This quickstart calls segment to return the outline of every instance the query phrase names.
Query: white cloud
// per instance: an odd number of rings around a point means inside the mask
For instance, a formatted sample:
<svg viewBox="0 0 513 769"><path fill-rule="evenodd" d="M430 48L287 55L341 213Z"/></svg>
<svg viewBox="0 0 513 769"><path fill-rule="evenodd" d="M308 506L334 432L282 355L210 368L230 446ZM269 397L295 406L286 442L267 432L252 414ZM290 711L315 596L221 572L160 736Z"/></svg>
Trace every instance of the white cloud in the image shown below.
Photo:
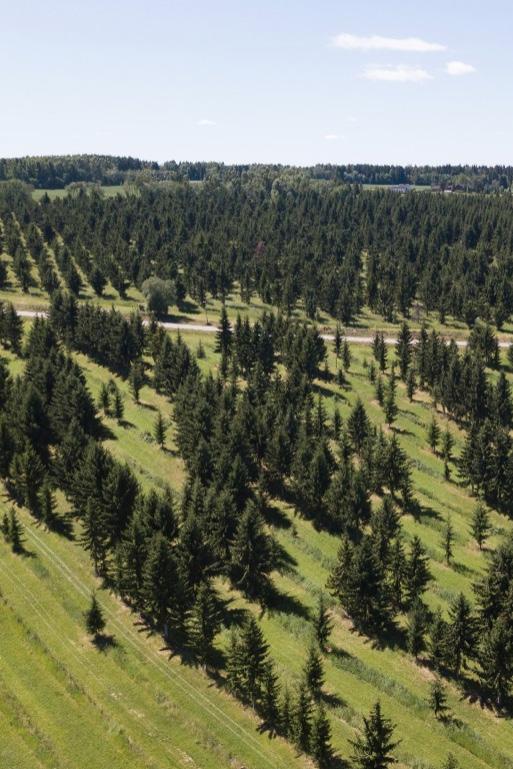
<svg viewBox="0 0 513 769"><path fill-rule="evenodd" d="M422 82L433 78L426 70L416 67L399 65L397 66L376 66L368 67L362 75L365 79L378 81L399 82Z"/></svg>
<svg viewBox="0 0 513 769"><path fill-rule="evenodd" d="M324 138L328 141L332 141L336 140L340 138L339 135L332 133L327 133Z"/></svg>
<svg viewBox="0 0 513 769"><path fill-rule="evenodd" d="M459 61L451 61L446 64L446 71L449 75L454 76L460 76L472 73L476 71L475 66Z"/></svg>
<svg viewBox="0 0 513 769"><path fill-rule="evenodd" d="M197 125L200 126L215 126L216 122L212 120L204 118L197 121Z"/></svg>
<svg viewBox="0 0 513 769"><path fill-rule="evenodd" d="M333 38L333 44L337 47L349 50L367 51L378 50L382 50L408 52L433 52L446 50L446 46L438 43L432 43L416 37L399 38L387 37L377 35L361 36L343 33Z"/></svg>

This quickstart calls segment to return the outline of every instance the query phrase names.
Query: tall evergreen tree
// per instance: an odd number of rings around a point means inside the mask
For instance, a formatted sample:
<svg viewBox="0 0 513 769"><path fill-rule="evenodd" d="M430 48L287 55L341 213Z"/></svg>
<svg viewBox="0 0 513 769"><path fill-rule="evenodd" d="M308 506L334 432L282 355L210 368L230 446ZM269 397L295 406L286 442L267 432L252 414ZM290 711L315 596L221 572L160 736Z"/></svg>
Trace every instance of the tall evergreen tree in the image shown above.
<svg viewBox="0 0 513 769"><path fill-rule="evenodd" d="M321 696L324 679L322 660L316 644L311 644L309 650L303 671L306 684L311 695L314 700L319 700Z"/></svg>
<svg viewBox="0 0 513 769"><path fill-rule="evenodd" d="M329 615L324 596L321 592L317 605L313 621L315 637L321 651L326 651L327 644L333 627L333 623Z"/></svg>
<svg viewBox="0 0 513 769"><path fill-rule="evenodd" d="M333 757L333 749L331 743L331 727L322 702L317 707L314 713L311 726L310 745L310 752L320 769L327 769L332 765Z"/></svg>
<svg viewBox="0 0 513 769"><path fill-rule="evenodd" d="M87 631L97 642L104 629L106 624L102 609L98 602L95 594L93 593L89 608L85 614L85 622Z"/></svg>
<svg viewBox="0 0 513 769"><path fill-rule="evenodd" d="M352 763L355 769L385 769L396 762L393 752L400 743L393 740L394 726L391 721L382 715L380 702L378 701L372 708L368 717L363 718L364 723L362 733L351 743L353 747Z"/></svg>
<svg viewBox="0 0 513 769"><path fill-rule="evenodd" d="M158 410L154 425L154 432L153 430L155 440L162 450L165 446L166 438L166 425L163 417L160 411Z"/></svg>
<svg viewBox="0 0 513 769"><path fill-rule="evenodd" d="M487 509L482 503L478 503L474 509L471 525L471 532L472 536L478 545L479 549L482 550L484 543L489 535L491 530L490 518Z"/></svg>
<svg viewBox="0 0 513 769"><path fill-rule="evenodd" d="M447 705L447 697L444 685L440 678L436 677L431 683L429 692L428 703L437 720L444 720L449 709Z"/></svg>

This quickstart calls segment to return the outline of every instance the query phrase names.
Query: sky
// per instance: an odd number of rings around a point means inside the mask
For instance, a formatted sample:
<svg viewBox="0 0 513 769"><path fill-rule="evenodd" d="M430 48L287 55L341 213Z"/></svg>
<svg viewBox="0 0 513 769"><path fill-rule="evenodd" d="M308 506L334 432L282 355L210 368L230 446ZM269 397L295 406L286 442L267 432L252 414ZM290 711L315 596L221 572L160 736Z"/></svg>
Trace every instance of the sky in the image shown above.
<svg viewBox="0 0 513 769"><path fill-rule="evenodd" d="M291 164L340 163L440 164L444 163L513 164L513 4L508 0L412 0L314 0L100 0L0 0L0 157L43 154L94 153L136 156L153 160L214 160L228 163L275 162Z"/></svg>

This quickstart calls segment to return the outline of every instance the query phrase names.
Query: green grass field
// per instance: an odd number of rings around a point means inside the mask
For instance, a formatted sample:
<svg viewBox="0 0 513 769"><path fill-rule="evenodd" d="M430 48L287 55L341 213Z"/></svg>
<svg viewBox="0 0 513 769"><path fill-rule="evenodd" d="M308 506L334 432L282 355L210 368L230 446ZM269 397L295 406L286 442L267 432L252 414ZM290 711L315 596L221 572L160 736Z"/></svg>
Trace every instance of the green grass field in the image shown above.
<svg viewBox="0 0 513 769"><path fill-rule="evenodd" d="M202 671L189 667L163 649L161 639L149 636L122 604L105 590L98 590L116 645L100 653L86 638L82 615L95 582L89 560L79 544L37 527L26 511L19 511L25 528L27 557L14 556L0 543L1 636L0 663L0 765L12 767L180 767L298 767L308 763L283 742L258 733L256 718L215 685ZM352 631L350 624L333 605L334 632L325 664L327 704L333 730L333 744L342 758L350 755L349 741L361 725L361 717L379 697L386 714L397 724L399 765L413 769L438 769L451 751L464 769L513 768L513 726L449 683L448 690L452 720L445 725L436 721L426 703L432 671L398 648L380 648ZM442 461L427 447L426 430L434 409L425 394L417 393L412 404L407 400L403 384L399 384L397 429L400 442L413 461L414 492L423 510L417 519L402 516L406 539L417 533L427 547L435 580L426 597L430 606L445 609L460 590L472 596L472 585L486 565L487 554L480 552L468 533L474 501L454 472L451 482L444 481ZM264 612L219 581L218 588L234 607L245 607L259 617L281 679L293 685L299 678L312 632L309 614L324 586L338 548L338 538L316 529L280 502L281 523L273 532L295 563L286 573L272 575L285 598L280 609ZM116 380L125 397L124 423L104 419L112 435L106 445L118 458L128 461L144 488L169 483L178 494L185 474L173 442L172 406L149 387L142 389L140 406L132 402L126 382ZM338 404L344 418L359 395L375 423L384 421L363 363L372 356L366 347L354 347L348 389L317 382L328 415ZM201 338L207 356L199 362L204 372L219 365L211 334L187 333L186 340L194 350ZM111 373L82 356L78 356L94 396ZM159 449L150 436L157 408L170 420L166 452ZM444 521L450 513L455 531L454 565L445 565L441 541ZM492 516L494 531L487 545L492 549L512 526L508 519L494 512ZM451 422L456 456L461 448L461 434ZM227 646L226 630L216 640L220 648ZM330 351L330 368L336 364ZM0 507L9 503L3 496Z"/></svg>

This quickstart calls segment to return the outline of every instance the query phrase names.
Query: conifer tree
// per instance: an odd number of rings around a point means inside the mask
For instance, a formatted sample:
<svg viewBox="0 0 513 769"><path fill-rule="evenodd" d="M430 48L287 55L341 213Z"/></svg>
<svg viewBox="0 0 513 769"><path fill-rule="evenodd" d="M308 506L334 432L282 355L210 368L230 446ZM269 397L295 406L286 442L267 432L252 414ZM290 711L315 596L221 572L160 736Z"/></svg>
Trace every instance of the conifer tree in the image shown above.
<svg viewBox="0 0 513 769"><path fill-rule="evenodd" d="M309 649L308 656L306 660L303 672L305 681L310 694L314 700L319 700L321 696L324 679L322 660L316 644L311 644Z"/></svg>
<svg viewBox="0 0 513 769"><path fill-rule="evenodd" d="M3 536L5 541L8 542L9 540L9 516L7 512L8 511L4 511L0 524L0 530Z"/></svg>
<svg viewBox="0 0 513 769"><path fill-rule="evenodd" d="M276 730L280 724L280 716L279 689L278 677L277 677L272 660L268 659L265 668L262 685L261 709L263 717L266 723L271 730Z"/></svg>
<svg viewBox="0 0 513 769"><path fill-rule="evenodd" d="M154 436L155 440L162 449L164 449L166 440L166 425L164 420L160 411L158 410L154 425Z"/></svg>
<svg viewBox="0 0 513 769"><path fill-rule="evenodd" d="M480 680L485 689L489 691L493 697L496 707L500 709L509 693L513 682L513 631L511 627L511 619L503 614L494 622L492 626L484 635L479 652L479 661L480 669L479 674Z"/></svg>
<svg viewBox="0 0 513 769"><path fill-rule="evenodd" d="M333 758L333 750L331 744L331 727L323 705L322 703L317 706L312 719L310 742L310 752L320 769L327 769L331 766Z"/></svg>
<svg viewBox="0 0 513 769"><path fill-rule="evenodd" d="M216 340L215 351L225 356L228 356L230 352L232 343L232 332L226 309L227 308L223 305L220 318L220 326L216 333Z"/></svg>
<svg viewBox="0 0 513 769"><path fill-rule="evenodd" d="M22 525L18 518L14 507L11 507L9 512L8 531L8 542L10 543L12 551L17 554L22 553L24 549L23 544L23 533Z"/></svg>
<svg viewBox="0 0 513 769"><path fill-rule="evenodd" d="M341 353L342 345L342 336L340 326L338 322L335 329L334 340L334 349L336 361L336 369L338 369L338 361L340 357Z"/></svg>
<svg viewBox="0 0 513 769"><path fill-rule="evenodd" d="M450 653L453 670L458 676L465 659L465 658L473 656L476 638L476 631L475 620L472 614L472 610L469 602L463 593L460 593L451 605L449 609L448 640L448 649Z"/></svg>
<svg viewBox="0 0 513 769"><path fill-rule="evenodd" d="M339 408L335 406L333 417L333 437L337 442L340 438L341 429L342 425L342 420Z"/></svg>
<svg viewBox="0 0 513 769"><path fill-rule="evenodd" d="M355 769L385 769L396 762L393 752L400 742L393 742L394 724L382 715L380 702L378 701L372 708L368 717L363 717L364 724L362 733L351 743L353 747L352 763Z"/></svg>
<svg viewBox="0 0 513 769"><path fill-rule="evenodd" d="M84 547L89 553L95 569L95 573L100 576L106 576L106 571L108 544L108 534L104 511L100 506L96 504L94 499L89 498L82 518L83 526L81 538L81 542Z"/></svg>
<svg viewBox="0 0 513 769"><path fill-rule="evenodd" d="M364 405L359 397L348 418L347 423L348 433L352 444L356 452L360 453L366 440L370 433L370 423Z"/></svg>
<svg viewBox="0 0 513 769"><path fill-rule="evenodd" d="M350 348L347 339L344 339L342 350L342 361L344 369L347 373L349 371L351 364L351 360L352 358Z"/></svg>
<svg viewBox="0 0 513 769"><path fill-rule="evenodd" d="M42 521L49 527L51 527L55 521L55 502L51 485L46 479L39 494L39 508Z"/></svg>
<svg viewBox="0 0 513 769"><path fill-rule="evenodd" d="M291 699L289 688L285 685L280 703L279 704L279 726L281 734L287 739L293 739L294 720L294 716Z"/></svg>
<svg viewBox="0 0 513 769"><path fill-rule="evenodd" d="M199 658L204 665L207 661L211 650L214 637L220 630L221 622L218 597L210 582L202 582L196 592L196 595L190 615L188 627L188 632L190 640Z"/></svg>
<svg viewBox="0 0 513 769"><path fill-rule="evenodd" d="M406 383L407 396L411 404L413 400L416 389L417 384L416 379L415 372L413 368L409 368Z"/></svg>
<svg viewBox="0 0 513 769"><path fill-rule="evenodd" d="M451 516L448 516L444 530L442 543L444 552L445 561L447 565L450 565L453 555L454 531L452 524Z"/></svg>
<svg viewBox="0 0 513 769"><path fill-rule="evenodd" d="M179 588L177 576L177 569L172 549L162 532L156 532L149 543L147 556L143 570L143 581L142 598L145 609L150 615L159 628L163 629L165 637L168 633L168 623L177 599L177 592Z"/></svg>
<svg viewBox="0 0 513 769"><path fill-rule="evenodd" d="M442 433L441 447L441 451L444 464L444 475L446 480L450 480L450 471L449 464L452 460L452 451L454 444L454 440L452 435L448 428Z"/></svg>
<svg viewBox="0 0 513 769"><path fill-rule="evenodd" d="M482 503L478 503L474 510L471 525L471 533L480 550L482 550L484 543L489 535L491 530L490 518L487 509Z"/></svg>
<svg viewBox="0 0 513 769"><path fill-rule="evenodd" d="M428 560L425 549L417 535L415 535L412 540L410 547L410 552L406 562L405 579L405 586L407 602L410 607L416 598L420 598L425 591L428 583L432 578L428 565Z"/></svg>
<svg viewBox="0 0 513 769"><path fill-rule="evenodd" d="M98 602L94 593L93 592L91 599L90 607L85 614L85 622L87 631L97 642L104 629L106 624L102 609Z"/></svg>
<svg viewBox="0 0 513 769"><path fill-rule="evenodd" d="M111 397L110 393L109 388L106 383L102 383L98 399L98 406L103 412L105 416L109 416L111 409Z"/></svg>
<svg viewBox="0 0 513 769"><path fill-rule="evenodd" d="M433 416L428 429L428 441L432 451L436 454L439 441L440 437L440 429L436 420L434 416Z"/></svg>
<svg viewBox="0 0 513 769"><path fill-rule="evenodd" d="M392 380L390 380L385 394L384 403L383 407L386 421L390 428L397 417L398 409L396 401L395 389L392 384Z"/></svg>
<svg viewBox="0 0 513 769"><path fill-rule="evenodd" d="M269 647L255 618L250 615L237 635L232 639L228 656L228 678L230 687L238 696L247 701L255 708L260 701L269 658Z"/></svg>
<svg viewBox="0 0 513 769"><path fill-rule="evenodd" d="M435 612L430 624L428 634L428 649L429 657L436 671L441 669L447 658L447 647L448 627L447 623L443 618L439 607Z"/></svg>
<svg viewBox="0 0 513 769"><path fill-rule="evenodd" d="M312 704L309 692L305 682L301 682L298 687L293 713L293 733L294 741L298 749L306 753L309 751L310 745L311 730Z"/></svg>
<svg viewBox="0 0 513 769"><path fill-rule="evenodd" d="M449 709L447 705L447 697L444 685L440 678L438 676L431 682L428 700L429 705L437 720L444 720Z"/></svg>
<svg viewBox="0 0 513 769"><path fill-rule="evenodd" d="M400 328L396 345L396 352L399 362L399 367L401 379L405 381L407 376L412 354L412 339L410 330L407 323L403 322Z"/></svg>
<svg viewBox="0 0 513 769"><path fill-rule="evenodd" d="M315 637L321 651L325 652L326 650L328 641L332 630L333 624L330 618L323 593L322 592L319 598L314 617L314 627Z"/></svg>
<svg viewBox="0 0 513 769"><path fill-rule="evenodd" d="M409 652L417 659L419 655L425 647L424 637L426 626L426 609L418 598L413 604L409 612L407 626L407 647Z"/></svg>
<svg viewBox="0 0 513 769"><path fill-rule="evenodd" d="M248 501L237 525L231 549L232 574L235 582L246 594L251 596L261 594L268 583L268 576L274 567L274 551L272 539L265 531L263 518L254 502Z"/></svg>
<svg viewBox="0 0 513 769"><path fill-rule="evenodd" d="M113 416L119 421L123 420L124 410L124 404L122 395L117 386L113 396Z"/></svg>
<svg viewBox="0 0 513 769"><path fill-rule="evenodd" d="M130 371L129 380L129 387L136 403L139 403L140 392L145 383L145 374L143 361L139 358L133 361Z"/></svg>
<svg viewBox="0 0 513 769"><path fill-rule="evenodd" d="M382 376L381 374L377 376L375 392L376 394L376 399L381 407L384 407L385 394Z"/></svg>

